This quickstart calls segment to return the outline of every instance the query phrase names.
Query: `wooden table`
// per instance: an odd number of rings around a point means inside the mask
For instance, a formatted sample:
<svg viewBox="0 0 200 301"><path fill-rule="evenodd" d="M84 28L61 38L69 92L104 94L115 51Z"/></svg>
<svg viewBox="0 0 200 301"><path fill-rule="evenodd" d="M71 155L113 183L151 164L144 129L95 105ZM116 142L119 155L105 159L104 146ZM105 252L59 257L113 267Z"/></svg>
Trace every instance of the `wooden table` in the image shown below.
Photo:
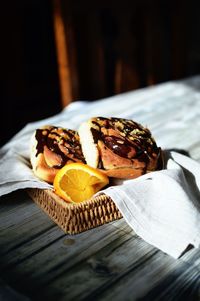
<svg viewBox="0 0 200 301"><path fill-rule="evenodd" d="M110 223L74 236L66 235L27 195L26 191L18 191L2 197L0 203L0 273L2 281L0 283L0 299L7 300L136 300L200 300L200 249L192 249L176 260L150 245L136 235L123 219ZM200 162L200 78L197 77L176 83L169 83L114 97L102 101L102 105L108 104L117 116L116 107L123 103L126 109L132 108L137 119L150 127L159 145L165 148L176 148L189 152L190 156ZM98 103L96 107L93 103L91 108L96 116ZM116 106L112 107L114 99Z"/></svg>

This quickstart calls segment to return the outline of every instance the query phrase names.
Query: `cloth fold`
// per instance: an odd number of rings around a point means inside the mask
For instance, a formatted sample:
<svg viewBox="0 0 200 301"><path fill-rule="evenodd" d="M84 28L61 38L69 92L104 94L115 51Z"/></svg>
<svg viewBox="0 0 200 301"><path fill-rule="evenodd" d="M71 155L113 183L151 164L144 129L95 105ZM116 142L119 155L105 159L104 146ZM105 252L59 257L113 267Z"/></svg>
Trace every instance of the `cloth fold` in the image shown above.
<svg viewBox="0 0 200 301"><path fill-rule="evenodd" d="M120 183L120 185L112 186L101 192L111 197L121 212L126 221L140 237L149 243L177 259L190 244L196 248L200 247L200 164L188 157L178 153L171 151L165 152L166 162L166 169L150 173L133 180L128 180Z"/></svg>

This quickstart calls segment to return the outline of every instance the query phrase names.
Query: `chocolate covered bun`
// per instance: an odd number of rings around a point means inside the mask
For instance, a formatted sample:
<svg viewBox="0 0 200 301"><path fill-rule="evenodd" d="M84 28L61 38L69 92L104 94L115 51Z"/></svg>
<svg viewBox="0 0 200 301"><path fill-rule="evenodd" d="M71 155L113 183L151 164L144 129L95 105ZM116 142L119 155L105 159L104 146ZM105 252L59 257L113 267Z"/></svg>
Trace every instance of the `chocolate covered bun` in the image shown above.
<svg viewBox="0 0 200 301"><path fill-rule="evenodd" d="M31 139L31 153L30 157L34 174L41 179L50 183L53 183L54 178L58 170L66 164L74 162L81 162L85 163L77 131L66 129L60 127L50 126L44 126L44 127L37 129L34 133Z"/></svg>
<svg viewBox="0 0 200 301"><path fill-rule="evenodd" d="M95 117L82 124L79 129L79 134L83 152L87 164L95 168L98 168L105 172L109 177L124 178L135 178L148 172L162 168L162 153L161 148L157 147L156 143L148 129L137 123L131 120L119 118L111 118Z"/></svg>

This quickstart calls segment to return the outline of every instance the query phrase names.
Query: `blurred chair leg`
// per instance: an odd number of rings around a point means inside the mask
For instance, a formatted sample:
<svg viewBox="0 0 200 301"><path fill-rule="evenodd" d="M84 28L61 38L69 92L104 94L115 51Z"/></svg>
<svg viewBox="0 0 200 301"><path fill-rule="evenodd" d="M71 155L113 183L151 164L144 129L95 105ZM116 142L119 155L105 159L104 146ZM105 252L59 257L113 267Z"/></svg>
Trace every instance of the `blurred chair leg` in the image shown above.
<svg viewBox="0 0 200 301"><path fill-rule="evenodd" d="M53 15L54 31L56 48L57 54L58 70L60 85L60 89L61 103L62 107L66 106L73 100L72 85L70 70L69 57L67 41L64 23L62 16L61 4L61 0L53 0Z"/></svg>

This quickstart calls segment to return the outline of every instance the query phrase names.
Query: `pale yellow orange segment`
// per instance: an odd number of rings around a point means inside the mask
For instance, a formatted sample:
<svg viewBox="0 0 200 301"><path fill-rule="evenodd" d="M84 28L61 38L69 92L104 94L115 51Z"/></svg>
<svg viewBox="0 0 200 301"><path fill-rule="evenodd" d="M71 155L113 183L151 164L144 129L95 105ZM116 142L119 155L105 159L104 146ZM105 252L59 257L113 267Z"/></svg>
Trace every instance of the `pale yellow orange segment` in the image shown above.
<svg viewBox="0 0 200 301"><path fill-rule="evenodd" d="M109 183L109 178L104 174L98 170L87 165L82 163L72 163L66 165L58 171L56 175L53 183L55 192L58 195L66 201L70 202L77 203L90 199L94 194L104 187Z"/></svg>

